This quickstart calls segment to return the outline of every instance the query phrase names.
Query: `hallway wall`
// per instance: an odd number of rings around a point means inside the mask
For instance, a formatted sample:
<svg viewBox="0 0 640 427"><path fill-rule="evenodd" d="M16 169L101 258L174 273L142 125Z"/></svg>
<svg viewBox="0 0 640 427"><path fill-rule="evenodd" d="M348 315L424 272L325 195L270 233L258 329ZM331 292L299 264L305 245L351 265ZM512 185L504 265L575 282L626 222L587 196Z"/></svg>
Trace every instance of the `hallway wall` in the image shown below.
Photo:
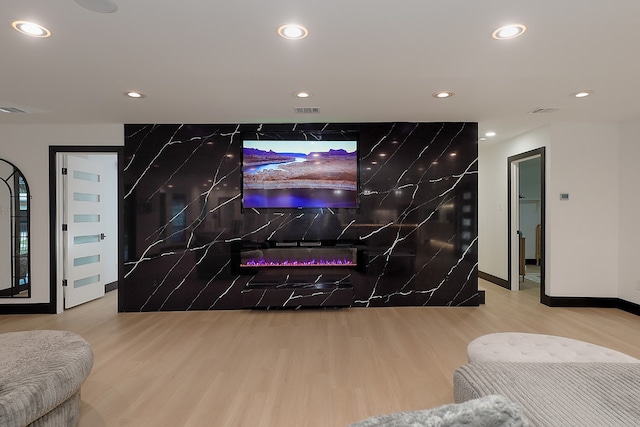
<svg viewBox="0 0 640 427"><path fill-rule="evenodd" d="M97 125L40 125L36 126L6 125L0 126L0 157L14 163L24 174L28 182L31 194L31 246L32 250L31 261L32 297L27 299L22 298L0 299L0 305L11 304L26 304L49 303L50 278L49 245L49 207L51 202L49 192L49 145L105 145L118 146L123 144L123 124L99 124Z"/></svg>
<svg viewBox="0 0 640 427"><path fill-rule="evenodd" d="M619 162L619 184L620 194L619 229L619 276L618 291L620 298L640 305L640 270L638 264L640 257L640 223L637 216L640 211L640 193L638 189L639 179L637 169L638 159L640 159L640 120L626 122L621 126Z"/></svg>
<svg viewBox="0 0 640 427"><path fill-rule="evenodd" d="M619 182L619 126L611 123L560 123L539 129L502 143L479 146L479 271L508 280L507 203L507 158L542 146L546 146L546 206L547 214L545 235L546 243L546 294L553 297L618 297ZM569 201L560 201L559 193L570 193Z"/></svg>
<svg viewBox="0 0 640 427"><path fill-rule="evenodd" d="M507 157L526 152L544 146L548 147L550 138L550 128L541 128L504 143L491 144L487 141L479 143L478 209L479 213L479 270L505 280L508 280L508 190ZM547 147L546 157L548 166L550 153Z"/></svg>

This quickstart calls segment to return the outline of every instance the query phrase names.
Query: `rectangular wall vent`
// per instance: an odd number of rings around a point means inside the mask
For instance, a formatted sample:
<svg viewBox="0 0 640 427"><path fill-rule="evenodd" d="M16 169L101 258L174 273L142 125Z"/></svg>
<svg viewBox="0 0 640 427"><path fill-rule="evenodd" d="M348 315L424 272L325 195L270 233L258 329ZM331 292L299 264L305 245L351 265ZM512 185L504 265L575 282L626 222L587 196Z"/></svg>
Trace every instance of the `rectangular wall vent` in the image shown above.
<svg viewBox="0 0 640 427"><path fill-rule="evenodd" d="M26 111L16 107L3 106L1 107L0 108L0 112L5 113L29 113Z"/></svg>
<svg viewBox="0 0 640 427"><path fill-rule="evenodd" d="M543 108L539 107L529 112L529 114L538 114L549 113L553 113L559 110L559 108Z"/></svg>
<svg viewBox="0 0 640 427"><path fill-rule="evenodd" d="M295 107L294 109L295 113L310 114L320 113L320 108L316 107Z"/></svg>

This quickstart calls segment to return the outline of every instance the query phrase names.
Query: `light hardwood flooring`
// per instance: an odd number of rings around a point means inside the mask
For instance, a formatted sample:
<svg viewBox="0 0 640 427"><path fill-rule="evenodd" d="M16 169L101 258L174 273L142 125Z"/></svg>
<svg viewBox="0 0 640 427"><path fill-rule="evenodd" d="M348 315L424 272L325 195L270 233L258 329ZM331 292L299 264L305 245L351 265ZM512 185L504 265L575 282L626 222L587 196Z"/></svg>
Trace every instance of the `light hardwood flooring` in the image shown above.
<svg viewBox="0 0 640 427"><path fill-rule="evenodd" d="M117 313L117 296L115 290L103 298L56 315L0 315L0 332L36 329L64 329L79 333L92 344L95 357L93 370L82 388L81 427L120 426L344 426L375 414L428 408L452 402L452 373L466 361L466 346L473 339L484 334L502 331L533 332L566 336L606 346L639 358L640 317L616 309L550 308L539 303L536 289L512 292L481 280L480 287L486 290L486 304L479 307L453 308L365 308L332 310Z"/></svg>

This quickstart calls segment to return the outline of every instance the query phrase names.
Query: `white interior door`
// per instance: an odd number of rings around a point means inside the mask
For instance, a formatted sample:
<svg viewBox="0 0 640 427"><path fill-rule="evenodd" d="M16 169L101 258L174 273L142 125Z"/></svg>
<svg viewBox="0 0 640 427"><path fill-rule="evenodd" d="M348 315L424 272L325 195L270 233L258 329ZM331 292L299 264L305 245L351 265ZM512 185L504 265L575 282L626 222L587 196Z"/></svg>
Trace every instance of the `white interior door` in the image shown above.
<svg viewBox="0 0 640 427"><path fill-rule="evenodd" d="M64 155L64 162L67 173L62 176L64 197L63 210L63 220L67 230L63 232L63 269L64 295L64 307L69 308L103 296L105 291L104 258L105 246L103 242L105 237L104 232L104 183L102 167L101 163L70 155Z"/></svg>

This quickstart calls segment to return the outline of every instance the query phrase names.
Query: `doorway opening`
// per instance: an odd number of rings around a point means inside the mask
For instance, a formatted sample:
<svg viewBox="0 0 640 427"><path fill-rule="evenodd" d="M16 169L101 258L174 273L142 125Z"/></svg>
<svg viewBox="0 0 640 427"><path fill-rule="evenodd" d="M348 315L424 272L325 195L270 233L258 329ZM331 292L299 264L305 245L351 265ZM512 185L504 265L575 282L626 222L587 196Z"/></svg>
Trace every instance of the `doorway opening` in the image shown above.
<svg viewBox="0 0 640 427"><path fill-rule="evenodd" d="M518 291L524 287L539 286L540 303L548 304L549 299L546 295L545 288L545 220L546 216L545 205L545 148L541 147L515 156L508 157L508 240L508 279L511 290Z"/></svg>
<svg viewBox="0 0 640 427"><path fill-rule="evenodd" d="M49 152L50 174L50 294L51 313L59 313L68 308L101 296L106 291L115 289L122 278L123 255L120 242L122 238L122 205L123 195L121 179L124 149L120 146L51 146ZM87 186L101 183L102 190Z"/></svg>

